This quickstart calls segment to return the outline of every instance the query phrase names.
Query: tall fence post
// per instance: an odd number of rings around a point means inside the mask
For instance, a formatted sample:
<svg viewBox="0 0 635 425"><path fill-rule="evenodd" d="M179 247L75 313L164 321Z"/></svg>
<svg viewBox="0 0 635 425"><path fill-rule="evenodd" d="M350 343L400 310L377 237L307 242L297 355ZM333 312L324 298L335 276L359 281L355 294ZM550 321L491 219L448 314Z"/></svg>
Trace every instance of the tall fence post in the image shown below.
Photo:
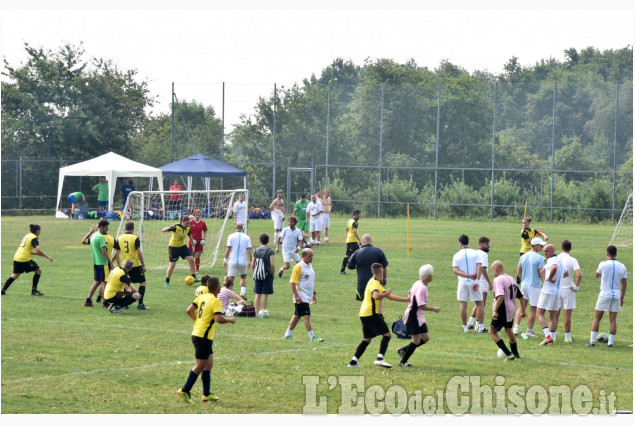
<svg viewBox="0 0 635 425"><path fill-rule="evenodd" d="M379 146L379 156L378 179L378 193L377 214L377 218L380 218L381 204L381 178L382 156L383 130L384 101L384 84L382 84L381 89L380 115L380 123Z"/></svg>
<svg viewBox="0 0 635 425"><path fill-rule="evenodd" d="M614 140L613 163L613 181L612 212L612 223L615 223L616 194L617 171L616 166L617 135L619 107L619 82L616 82L615 108L614 133Z"/></svg>
<svg viewBox="0 0 635 425"><path fill-rule="evenodd" d="M556 107L557 85L557 80L554 84L553 100L552 113L552 129L551 146L552 150L551 159L551 176L550 211L550 223L553 223L553 201L554 181L555 159L555 121Z"/></svg>
<svg viewBox="0 0 635 425"><path fill-rule="evenodd" d="M493 111L492 137L492 144L491 167L491 182L490 217L490 221L493 221L494 211L494 178L495 156L495 146L496 124L496 111L497 89L497 84L495 81L494 86Z"/></svg>
<svg viewBox="0 0 635 425"><path fill-rule="evenodd" d="M172 82L171 104L171 158L171 162L174 162L174 100L175 96L174 89L174 82Z"/></svg>
<svg viewBox="0 0 635 425"><path fill-rule="evenodd" d="M273 129L272 134L273 138L272 161L272 197L275 197L276 189L276 125L277 103L277 86L274 82L274 99L273 122Z"/></svg>
<svg viewBox="0 0 635 425"><path fill-rule="evenodd" d="M438 92L437 109L436 130L435 153L435 161L434 184L434 210L433 217L436 221L437 217L437 212L438 190L438 158L439 148L440 126L440 106L441 88L441 84L438 84Z"/></svg>
<svg viewBox="0 0 635 425"><path fill-rule="evenodd" d="M328 181L328 169L329 153L330 131L330 84L327 88L327 105L326 128L326 141L325 164L325 174L324 187L328 187L329 182Z"/></svg>
<svg viewBox="0 0 635 425"><path fill-rule="evenodd" d="M19 209L22 209L22 197L23 193L22 180L22 156L19 156L19 194L18 192L19 200Z"/></svg>
<svg viewBox="0 0 635 425"><path fill-rule="evenodd" d="M220 160L224 162L224 155L225 133L225 81L222 84L222 94L221 117L221 133ZM220 183L220 189L223 190L224 188L224 180L221 176Z"/></svg>

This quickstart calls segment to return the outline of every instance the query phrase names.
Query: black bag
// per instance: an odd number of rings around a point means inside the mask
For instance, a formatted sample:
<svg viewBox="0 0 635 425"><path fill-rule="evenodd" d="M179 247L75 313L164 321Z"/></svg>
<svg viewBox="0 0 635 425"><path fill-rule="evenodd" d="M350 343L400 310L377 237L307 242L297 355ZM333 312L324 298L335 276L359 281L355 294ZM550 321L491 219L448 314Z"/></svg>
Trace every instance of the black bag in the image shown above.
<svg viewBox="0 0 635 425"><path fill-rule="evenodd" d="M242 310L238 315L240 317L256 317L256 313L255 308L251 302L249 305L245 304Z"/></svg>
<svg viewBox="0 0 635 425"><path fill-rule="evenodd" d="M398 338L403 339L410 339L411 337L403 320L402 321L402 316L399 316L399 319L393 322L392 327L392 331Z"/></svg>

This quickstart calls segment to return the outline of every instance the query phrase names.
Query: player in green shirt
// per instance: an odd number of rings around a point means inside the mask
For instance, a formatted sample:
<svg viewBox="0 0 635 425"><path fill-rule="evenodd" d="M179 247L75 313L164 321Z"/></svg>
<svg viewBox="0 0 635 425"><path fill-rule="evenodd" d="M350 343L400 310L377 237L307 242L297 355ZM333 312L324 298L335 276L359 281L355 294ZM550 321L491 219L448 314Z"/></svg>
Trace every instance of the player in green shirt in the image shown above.
<svg viewBox="0 0 635 425"><path fill-rule="evenodd" d="M100 182L91 189L98 194L98 205L100 209L107 210L108 208L109 200L109 196L108 183L106 177L101 177Z"/></svg>
<svg viewBox="0 0 635 425"><path fill-rule="evenodd" d="M296 227L302 232L303 239L303 246L307 248L307 240L309 228L309 224L306 220L306 213L307 205L311 202L306 199L306 193L301 193L301 199L297 201L294 205L294 209L293 213L296 218L298 222Z"/></svg>

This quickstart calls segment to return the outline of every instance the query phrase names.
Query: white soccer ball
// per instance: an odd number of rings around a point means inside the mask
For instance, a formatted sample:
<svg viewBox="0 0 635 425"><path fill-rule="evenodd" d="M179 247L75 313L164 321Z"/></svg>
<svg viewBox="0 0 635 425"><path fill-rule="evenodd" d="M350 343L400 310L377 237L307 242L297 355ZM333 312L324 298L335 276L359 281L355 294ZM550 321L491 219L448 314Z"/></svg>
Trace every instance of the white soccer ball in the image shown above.
<svg viewBox="0 0 635 425"><path fill-rule="evenodd" d="M269 310L263 309L259 311L258 316L260 318L269 318L270 315L268 311Z"/></svg>
<svg viewBox="0 0 635 425"><path fill-rule="evenodd" d="M507 357L503 351L503 350L499 348L498 352L497 353L498 358L503 359L505 359Z"/></svg>
<svg viewBox="0 0 635 425"><path fill-rule="evenodd" d="M602 343L608 343L608 334L603 332L597 335L597 342Z"/></svg>

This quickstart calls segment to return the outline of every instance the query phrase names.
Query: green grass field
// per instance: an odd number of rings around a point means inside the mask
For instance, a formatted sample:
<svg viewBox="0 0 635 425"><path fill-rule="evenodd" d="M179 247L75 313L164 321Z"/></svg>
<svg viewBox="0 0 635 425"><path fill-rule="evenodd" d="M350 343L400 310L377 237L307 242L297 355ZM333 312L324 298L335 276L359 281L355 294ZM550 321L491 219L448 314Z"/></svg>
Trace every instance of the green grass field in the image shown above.
<svg viewBox="0 0 635 425"><path fill-rule="evenodd" d="M578 259L584 276L573 316L573 344L565 345L562 324L554 347L539 347L540 339L519 340L520 362L503 362L496 357L497 348L487 334L462 334L455 295L457 282L451 268L452 255L458 250L457 237L462 233L469 234L474 248L479 235L491 238L490 262L500 258L513 275L518 261L520 221L493 222L412 220L408 259L405 219L360 219L360 234L370 233L389 258L388 285L396 294L404 296L417 277L421 264L432 263L436 274L429 288L429 304L441 306L441 313L426 313L432 341L414 352L411 369L399 368L396 349L407 342L393 337L385 359L396 367L382 370L373 365L380 338L374 339L360 362L362 370L345 367L362 337L358 302L354 300L356 272L340 275L346 217L332 217L331 242L315 249L317 304L312 306L312 321L316 334L325 339L322 344L310 343L301 323L290 340L281 339L293 311L287 273L275 282L275 294L270 297L270 319L238 318L236 324L217 325L214 344L215 362L212 374L212 391L222 399L215 403L200 403L201 380L193 388L194 405L184 404L175 393L183 384L194 361L190 334L193 323L184 311L192 301L194 288L182 284L185 271L176 272L171 286L163 288L165 269L149 271L146 303L152 310L142 312L133 307L117 317L99 306L88 308L81 306L92 282L92 263L89 248L78 243L94 221L73 221L42 217L2 217L2 283L10 276L14 251L32 222L42 225L41 248L55 259L53 263L35 256L44 271L39 287L45 297L30 297L31 275L22 275L1 299L2 321L2 413L242 413L299 414L305 412L354 412L349 382L363 383L363 391L354 394L358 407L370 413L416 413L417 405L403 405L403 394L438 399L442 393L445 403L432 412L479 413L480 400L466 387L460 387L468 405L454 406L449 385L464 377L472 377L472 391L477 377L497 394L519 388L528 400L519 410L531 413L551 413L572 404L546 396L550 386L569 388L580 398L580 389L589 388L592 404L581 405L601 409L600 403L614 397L613 409L633 410L633 335L632 248L620 248L617 258L626 264L630 279L626 300L618 319L618 333L613 350L600 343L593 349L585 348L600 283L593 273L603 257L614 226L533 223L557 244L566 237L573 242L572 255ZM405 310L406 304L385 300L384 314L389 325ZM253 243L261 232L272 234L272 221L254 221L249 228ZM223 269L218 266L204 272L223 277ZM491 317L491 297L486 308L486 327ZM608 316L601 322L601 331L608 332ZM248 280L248 296L253 299L253 281ZM313 396L321 408L311 410ZM276 266L283 261L279 253Z"/></svg>

